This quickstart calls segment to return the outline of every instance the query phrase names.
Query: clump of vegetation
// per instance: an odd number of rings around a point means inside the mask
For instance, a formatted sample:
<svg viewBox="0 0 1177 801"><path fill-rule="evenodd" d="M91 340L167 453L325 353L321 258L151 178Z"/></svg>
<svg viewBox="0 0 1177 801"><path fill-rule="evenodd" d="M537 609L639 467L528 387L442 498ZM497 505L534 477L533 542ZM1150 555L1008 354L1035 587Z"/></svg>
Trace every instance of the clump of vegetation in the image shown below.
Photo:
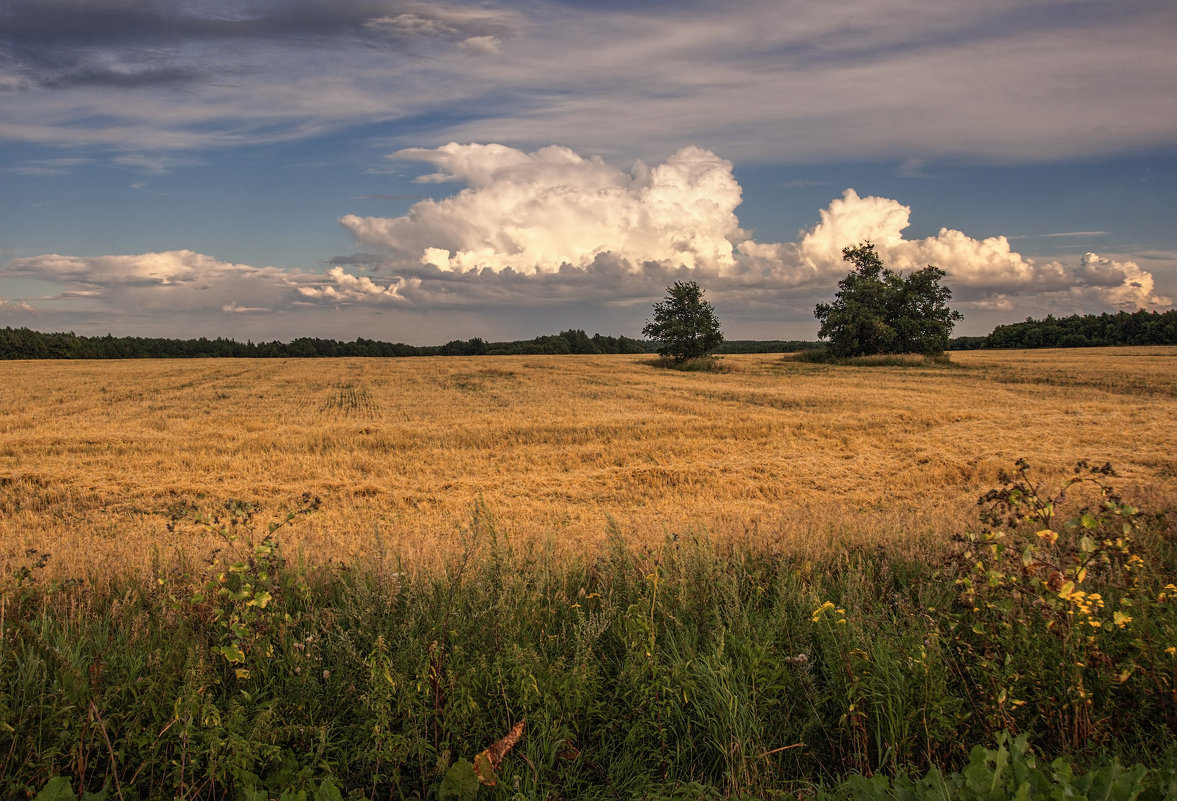
<svg viewBox="0 0 1177 801"><path fill-rule="evenodd" d="M930 356L940 354L947 348L953 326L963 316L946 305L952 292L939 284L945 272L931 265L905 276L885 267L871 242L843 249L843 258L856 267L840 283L833 303L819 303L815 309L815 317L820 321L819 338L830 340L829 353L838 358L884 354L916 353Z"/></svg>
<svg viewBox="0 0 1177 801"><path fill-rule="evenodd" d="M1071 799L1086 801L1159 801L1177 795L1177 767L1171 764L1160 770L1150 770L1140 764L1127 769L1114 759L1079 774L1068 761L1060 757L1047 764L1040 764L1024 734L1015 738L1003 732L997 738L994 748L974 746L967 766L959 771L946 774L934 767L921 777L912 777L904 773L895 775L853 776L833 788L819 790L816 795L818 801L905 799L912 801L1005 801L1009 799L1042 800Z"/></svg>
<svg viewBox="0 0 1177 801"><path fill-rule="evenodd" d="M815 364L824 364L855 367L945 367L953 364L948 355L944 353L929 355L910 353L897 353L862 356L836 357L828 348L799 351L786 357L792 361Z"/></svg>
<svg viewBox="0 0 1177 801"><path fill-rule="evenodd" d="M667 296L664 301L654 304L652 320L647 322L642 331L643 335L658 343L657 353L679 365L705 357L724 341L720 323L712 305L703 299L704 292L695 281L687 282L676 282L667 289Z"/></svg>
<svg viewBox="0 0 1177 801"><path fill-rule="evenodd" d="M672 369L684 372L708 372L712 373L731 372L731 364L712 354L679 361L672 358L663 357L649 362L655 366Z"/></svg>
<svg viewBox="0 0 1177 801"><path fill-rule="evenodd" d="M842 552L817 561L717 544L700 535L672 535L656 547L633 547L615 528L601 554L558 560L542 548L513 544L480 508L453 554L434 571L414 573L361 563L312 569L285 559L278 534L313 510L314 498L269 523L240 502L191 525L216 528L225 544L195 576L162 567L148 582L126 581L103 590L40 581L42 553L7 583L0 614L0 792L7 797L176 798L585 798L768 797L820 787L833 798L936 798L1079 797L1097 787L1121 788L1099 798L1160 798L1173 791L1177 661L1177 551L1169 522L1124 503L1112 486L1113 470L1083 466L1052 493L1022 464L983 500L984 524L938 561L913 558L901 549ZM1117 768L1112 758L1152 768Z"/></svg>

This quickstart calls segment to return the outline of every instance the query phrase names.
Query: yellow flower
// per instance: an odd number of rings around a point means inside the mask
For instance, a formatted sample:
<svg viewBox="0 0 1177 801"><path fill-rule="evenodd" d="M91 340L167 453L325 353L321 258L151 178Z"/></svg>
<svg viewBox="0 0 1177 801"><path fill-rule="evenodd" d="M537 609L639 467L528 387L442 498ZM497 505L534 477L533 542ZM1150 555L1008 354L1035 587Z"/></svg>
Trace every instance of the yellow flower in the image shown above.
<svg viewBox="0 0 1177 801"><path fill-rule="evenodd" d="M829 610L834 610L835 606L832 602L826 601L819 607L812 612L812 622L818 622L823 613Z"/></svg>
<svg viewBox="0 0 1177 801"><path fill-rule="evenodd" d="M1113 618L1114 622L1118 627L1123 628L1132 622L1133 618L1126 614L1116 610L1113 614Z"/></svg>

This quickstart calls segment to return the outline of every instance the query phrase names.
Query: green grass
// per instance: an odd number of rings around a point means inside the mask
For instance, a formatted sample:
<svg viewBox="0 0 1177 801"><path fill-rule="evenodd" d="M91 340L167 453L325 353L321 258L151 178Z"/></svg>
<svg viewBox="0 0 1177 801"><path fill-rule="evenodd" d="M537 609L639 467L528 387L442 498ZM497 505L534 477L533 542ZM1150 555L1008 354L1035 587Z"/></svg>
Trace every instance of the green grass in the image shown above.
<svg viewBox="0 0 1177 801"><path fill-rule="evenodd" d="M102 594L86 583L47 582L36 562L5 581L0 628L0 796L29 799L46 787L110 798L325 798L328 784L355 798L437 798L446 774L459 759L471 760L524 719L524 735L499 768L497 785L477 791L485 799L773 797L820 794L832 798L976 798L957 786L978 758L972 746L995 745L1006 731L1026 735L1043 768L1057 757L1099 777L1111 759L1172 767L1176 709L1177 594L1165 589L1177 575L1173 529L1158 516L1132 516L1131 547L1140 562L1125 585L1112 570L1091 570L1087 592L1101 590L1109 611L1132 609L1131 625L1056 627L1061 612L1010 579L992 580L1003 552L973 536L935 565L882 551L846 553L819 563L719 546L697 533L670 536L659 548L635 552L615 530L606 551L578 562L558 561L541 548L516 548L480 509L443 569L409 576L374 546L372 561L312 570L285 561L271 524L253 539L226 525L227 548L201 565L162 569L148 582L125 581ZM1173 773L1158 768L1132 779L1149 799Z"/></svg>

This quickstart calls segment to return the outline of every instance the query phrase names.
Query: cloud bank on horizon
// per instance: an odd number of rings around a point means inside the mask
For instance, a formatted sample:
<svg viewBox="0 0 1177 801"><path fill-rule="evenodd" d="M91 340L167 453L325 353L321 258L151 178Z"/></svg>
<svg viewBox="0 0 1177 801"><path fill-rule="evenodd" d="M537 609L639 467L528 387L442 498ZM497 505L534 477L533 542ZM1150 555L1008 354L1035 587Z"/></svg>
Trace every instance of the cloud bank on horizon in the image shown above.
<svg viewBox="0 0 1177 801"><path fill-rule="evenodd" d="M42 298L49 305L69 304L94 311L130 307L147 314L217 312L239 315L389 308L421 312L495 305L537 307L589 302L641 306L660 296L669 281L699 280L719 306L748 321L778 319L782 309L828 294L847 270L841 249L857 242L872 241L890 267L909 271L931 263L945 270L957 306L966 311L1031 309L1033 314L1168 308L1172 300L1155 292L1153 276L1134 262L1087 253L1074 264L1026 258L1012 249L1006 237L977 239L947 227L928 238L906 239L911 209L890 197L862 197L850 188L819 212L819 220L791 242L758 242L740 226L736 211L742 196L730 162L703 148L685 147L655 166L637 162L629 171L612 167L598 157L586 158L565 147L549 146L529 153L505 146L451 143L440 148L399 151L393 158L427 163L435 170L418 178L423 182L457 182L465 187L439 200L421 199L403 216L389 218L348 215L338 220L367 252L339 258L325 274L227 263L192 250L85 258L52 254L11 260L7 272L53 285L56 293ZM20 311L35 313L27 298Z"/></svg>

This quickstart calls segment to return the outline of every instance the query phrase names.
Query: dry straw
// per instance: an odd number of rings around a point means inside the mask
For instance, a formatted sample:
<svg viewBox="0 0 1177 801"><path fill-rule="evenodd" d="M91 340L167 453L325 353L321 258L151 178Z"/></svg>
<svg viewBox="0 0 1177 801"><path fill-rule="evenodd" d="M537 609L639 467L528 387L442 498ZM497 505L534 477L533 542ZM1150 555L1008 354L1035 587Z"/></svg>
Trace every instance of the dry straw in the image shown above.
<svg viewBox="0 0 1177 801"><path fill-rule="evenodd" d="M697 531L723 543L819 554L833 546L907 543L928 549L976 521L975 501L1018 456L1060 473L1080 458L1114 463L1130 494L1145 495L1149 507L1172 506L1177 487L1177 348L1122 348L1057 351L956 353L948 365L841 367L794 362L777 355L726 357L726 373L686 373L654 368L647 357L595 356L377 359L7 362L0 383L0 569L8 576L28 560L28 549L51 554L48 573L98 576L149 568L154 560L200 559L215 545L194 519L237 499L263 508L257 519L276 518L305 491L323 497L321 511L283 533L287 552L318 562L374 559L379 547L397 555L407 568L434 563L455 544L478 504L490 512L501 535L567 553L592 552L613 524L637 547L662 541L667 533Z"/></svg>

